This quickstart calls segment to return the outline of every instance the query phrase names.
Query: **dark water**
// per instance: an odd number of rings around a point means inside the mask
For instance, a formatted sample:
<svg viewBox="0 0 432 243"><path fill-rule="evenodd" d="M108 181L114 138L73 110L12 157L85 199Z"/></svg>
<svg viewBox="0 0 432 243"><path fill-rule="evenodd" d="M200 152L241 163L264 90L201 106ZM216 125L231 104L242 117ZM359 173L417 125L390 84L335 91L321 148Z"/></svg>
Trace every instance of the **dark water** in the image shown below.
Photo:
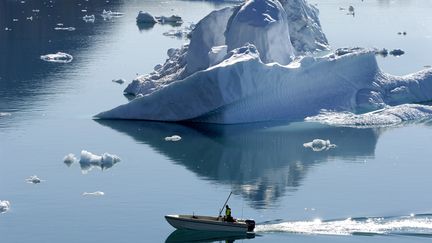
<svg viewBox="0 0 432 243"><path fill-rule="evenodd" d="M121 93L126 86L113 83L111 79L124 78L128 82L137 75L150 72L155 64L165 61L167 48L180 46L185 40L166 37L162 33L178 27L156 25L152 28L139 28L134 21L139 10L149 11L156 15L180 14L187 24L198 20L211 10L225 6L199 1L68 1L38 2L0 1L0 112L9 114L0 116L0 200L11 201L11 209L0 216L0 242L164 242L217 241L294 242L429 242L432 231L431 159L430 141L432 133L431 123L411 124L391 128L363 129L332 127L308 123L279 124L271 123L223 126L213 126L121 121L94 121L91 116L128 100ZM424 1L319 1L322 23L333 47L354 46L401 48L407 52L405 56L378 59L384 70L396 74L413 72L430 63L432 27L429 12L432 3ZM163 215L176 213L215 214L231 190L234 194L230 201L234 216L254 218L259 224L256 236L226 235L175 231L164 220ZM62 158L70 152L78 156L82 149L97 154L107 152L119 155L123 161L107 169L94 168L89 171L77 164L65 165ZM303 147L303 143L309 142L316 138L329 139L338 147L327 151L315 152ZM73 55L73 61L67 64L43 62L39 56L59 51ZM104 9L125 13L123 17L104 20L100 15ZM355 5L356 17L348 16L338 7ZM36 185L26 183L25 179L35 174L45 181ZM58 23L75 27L75 31L54 31ZM179 134L183 139L178 142L165 142L164 137ZM105 195L100 197L82 196L84 192L104 191ZM96 14L95 23L85 23L81 17ZM408 31L406 36L398 36L397 31Z"/></svg>

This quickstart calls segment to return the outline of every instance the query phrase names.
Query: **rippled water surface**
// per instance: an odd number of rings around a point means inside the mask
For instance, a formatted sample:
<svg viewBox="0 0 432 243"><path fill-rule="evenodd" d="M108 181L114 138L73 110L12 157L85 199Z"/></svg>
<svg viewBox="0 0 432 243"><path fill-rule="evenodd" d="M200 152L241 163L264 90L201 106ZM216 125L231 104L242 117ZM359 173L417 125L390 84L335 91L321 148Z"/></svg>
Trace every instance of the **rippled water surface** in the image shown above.
<svg viewBox="0 0 432 243"><path fill-rule="evenodd" d="M425 121L386 128L355 128L333 127L310 123L267 123L221 126L124 121L95 121L92 115L128 101L121 93L126 84L139 74L150 72L155 64L165 61L167 48L180 46L185 40L163 36L164 32L180 27L166 25L136 26L135 18L139 10L145 10L157 15L179 14L185 19L184 25L195 23L213 9L229 5L198 1L59 1L42 3L5 0L0 3L0 199L10 201L11 209L0 215L0 242L179 242L183 241L328 242L429 242L432 235L431 156L432 122ZM392 49L401 48L407 53L399 57L377 58L384 71L394 74L407 74L432 64L432 31L431 2L418 0L404 1L349 1L324 0L311 2L320 7L322 24L332 47L360 46ZM234 216L254 218L258 224L256 236L239 236L176 231L164 221L163 215L177 213L215 215L231 190L233 195L230 201ZM88 167L75 163L68 165L63 163L63 157L70 153L80 156L81 149L100 154L106 152L120 156L121 161L108 168ZM71 63L51 63L40 60L41 55L59 52L69 53L74 57ZM316 138L328 139L338 147L316 152L302 146ZM103 19L100 15L104 9L125 13L123 17ZM40 184L28 184L25 179L35 174L43 180ZM338 8L353 5L356 11L354 18ZM97 16L94 23L86 23L81 19L85 14ZM163 138L177 134L183 138L177 142L167 142ZM75 31L53 30L60 23L65 27L75 27ZM104 192L103 196L83 196L83 192ZM120 78L127 79L123 85L111 81ZM397 35L405 30L407 35Z"/></svg>

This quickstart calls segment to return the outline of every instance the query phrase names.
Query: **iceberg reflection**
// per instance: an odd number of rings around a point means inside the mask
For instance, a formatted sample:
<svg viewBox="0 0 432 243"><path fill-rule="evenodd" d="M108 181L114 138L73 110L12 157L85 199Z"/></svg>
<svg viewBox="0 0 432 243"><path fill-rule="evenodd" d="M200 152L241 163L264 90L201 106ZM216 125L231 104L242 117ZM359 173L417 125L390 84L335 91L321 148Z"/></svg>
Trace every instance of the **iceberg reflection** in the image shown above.
<svg viewBox="0 0 432 243"><path fill-rule="evenodd" d="M130 136L137 141L147 144L176 163L184 166L195 173L201 178L223 184L231 185L233 192L238 195L242 195L254 208L264 208L273 204L288 191L294 190L300 185L309 168L319 163L334 159L357 161L374 156L375 148L380 130L333 127L309 123L284 124L266 123L224 126L218 125L162 123L141 121L97 120L98 123ZM316 138L329 139L338 147L327 151L316 152L303 147L303 143L311 141ZM172 134L179 134L183 139L176 143L166 142L163 138Z"/></svg>

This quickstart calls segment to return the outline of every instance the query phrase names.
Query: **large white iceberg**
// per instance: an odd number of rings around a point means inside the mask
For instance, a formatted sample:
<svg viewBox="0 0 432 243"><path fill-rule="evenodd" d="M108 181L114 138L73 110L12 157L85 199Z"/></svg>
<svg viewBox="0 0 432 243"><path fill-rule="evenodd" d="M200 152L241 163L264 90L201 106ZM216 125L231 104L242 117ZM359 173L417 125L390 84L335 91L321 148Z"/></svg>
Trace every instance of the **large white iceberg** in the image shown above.
<svg viewBox="0 0 432 243"><path fill-rule="evenodd" d="M249 0L238 6L225 8L211 13L199 22L192 33L190 43L178 49L168 49L168 60L162 65L157 65L154 72L136 79L124 91L137 97L130 102L108 111L97 114L98 118L119 119L138 119L164 121L190 121L229 124L276 120L302 120L306 117L318 115L323 109L334 111L366 112L394 105L432 100L432 69L401 77L384 73L379 69L373 50L357 49L346 49L319 56L311 53L328 49L328 43L319 23L318 10L303 0Z"/></svg>

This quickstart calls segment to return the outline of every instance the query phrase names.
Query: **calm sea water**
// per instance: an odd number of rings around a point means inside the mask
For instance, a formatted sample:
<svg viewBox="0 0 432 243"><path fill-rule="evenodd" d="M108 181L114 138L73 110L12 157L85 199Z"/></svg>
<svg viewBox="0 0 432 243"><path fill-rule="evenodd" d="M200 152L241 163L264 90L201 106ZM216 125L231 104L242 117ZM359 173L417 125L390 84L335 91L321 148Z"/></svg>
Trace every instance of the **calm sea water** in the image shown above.
<svg viewBox="0 0 432 243"><path fill-rule="evenodd" d="M197 1L56 1L43 3L12 1L0 1L0 112L11 113L0 117L0 199L11 201L11 209L0 217L0 242L142 242L221 241L288 242L429 242L432 235L431 156L430 141L432 133L431 123L426 122L389 128L363 129L330 127L312 123L231 125L224 126L187 125L125 121L94 121L92 115L128 101L121 93L126 84L113 83L111 79L124 78L128 82L137 75L151 71L153 66L164 61L167 48L180 46L185 40L162 36L166 32L177 27L156 25L152 28L139 28L134 22L139 9L158 15L180 14L186 24L197 21L211 11L228 5ZM393 74L404 74L422 69L426 65L431 65L432 2L419 0L403 1L324 1L312 1L320 8L322 25L333 47L358 46L405 50L406 54L400 57L379 58L380 67ZM254 218L259 224L255 238L201 234L186 234L176 231L164 221L163 215L177 213L216 214L231 190L233 195L230 201L234 216ZM120 156L122 161L109 169L85 171L75 163L69 167L63 163L63 157L69 153L79 154L82 149L97 154L108 152ZM315 138L330 139L338 148L321 152L314 152L302 146ZM38 56L60 51L73 55L74 60L68 64L48 63L40 60ZM100 15L103 9L122 12L124 17L104 20ZM36 185L26 183L25 179L35 174L45 181ZM356 13L355 18L338 9L354 5ZM83 197L83 192L103 191L106 195L99 197ZM175 134L183 136L180 142L166 142L163 138ZM95 23L85 23L81 18L86 14L96 14ZM59 22L65 27L76 27L75 31L54 31ZM407 31L405 36L396 33Z"/></svg>

